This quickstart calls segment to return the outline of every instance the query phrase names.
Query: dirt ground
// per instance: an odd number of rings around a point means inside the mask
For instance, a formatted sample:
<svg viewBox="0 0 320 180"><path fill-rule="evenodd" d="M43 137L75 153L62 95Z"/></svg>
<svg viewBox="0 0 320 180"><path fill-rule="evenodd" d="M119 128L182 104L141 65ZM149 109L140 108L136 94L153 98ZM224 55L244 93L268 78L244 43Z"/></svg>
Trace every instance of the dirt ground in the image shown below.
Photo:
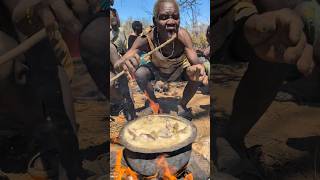
<svg viewBox="0 0 320 180"><path fill-rule="evenodd" d="M95 173L96 175L88 179L97 179L102 176L107 174L108 161L107 160L107 151L108 147L107 140L107 119L106 115L107 103L102 95L98 91L96 86L87 71L81 60L74 60L75 68L75 76L72 82L72 91L74 98L74 105L77 123L79 123L79 128L78 135L80 150L83 157L83 167ZM11 173L5 174L12 180L32 180L31 176L27 172L23 173Z"/></svg>
<svg viewBox="0 0 320 180"><path fill-rule="evenodd" d="M193 145L193 154L189 163L197 161L198 162L204 162L200 165L199 163L200 168L202 171L202 177L209 176L210 170L209 171L210 149L210 122L209 118L210 100L208 93L203 93L200 89L189 103L188 106L192 108L193 119L192 121L197 128L197 137ZM182 95L183 90L186 83L178 82L174 82L169 84L169 88L168 92L156 93L157 98L159 98L160 107L161 107L164 113L175 115L176 113L176 109L179 99ZM130 88L132 91L134 99L135 107L138 111L142 109L144 105L146 99L142 92L140 92L138 87L135 82L130 82ZM113 143L115 142L121 128L124 126L125 122L117 123L118 117L112 117L116 120L110 123L111 127L110 135ZM110 166L112 172L114 168L115 159L114 159L116 151L123 148L121 145L112 143L110 145ZM190 167L191 171L196 171L194 167ZM192 172L195 174L198 172ZM194 159L199 158L196 160Z"/></svg>
<svg viewBox="0 0 320 180"><path fill-rule="evenodd" d="M274 101L267 111L256 125L250 132L247 137L246 142L248 147L258 144L263 145L262 148L265 155L267 168L272 170L275 179L286 180L301 180L320 179L319 172L319 161L320 118L320 108L304 106L299 106L294 103L288 102L278 102ZM246 64L236 64L234 65L215 65L213 70L214 74L214 86L213 90L214 98L215 114L218 124L223 124L228 118L231 112L233 96L240 79L243 73L246 68ZM288 141L289 138L296 138Z"/></svg>

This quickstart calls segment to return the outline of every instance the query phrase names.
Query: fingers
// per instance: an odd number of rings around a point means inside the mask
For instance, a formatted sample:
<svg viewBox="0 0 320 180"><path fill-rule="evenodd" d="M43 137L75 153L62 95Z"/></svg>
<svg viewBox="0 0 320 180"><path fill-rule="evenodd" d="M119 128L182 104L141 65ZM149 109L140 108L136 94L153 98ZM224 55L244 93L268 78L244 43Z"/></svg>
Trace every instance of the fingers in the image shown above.
<svg viewBox="0 0 320 180"><path fill-rule="evenodd" d="M296 18L292 18L291 22L290 20L289 31L289 40L294 44L296 44L300 39L303 33L303 30L304 26L302 21L301 18L296 15L292 15L295 16L296 16Z"/></svg>
<svg viewBox="0 0 320 180"><path fill-rule="evenodd" d="M305 47L301 57L300 58L297 63L297 66L298 70L306 76L310 75L312 73L315 66L315 65L313 57L313 47L311 45L307 44L306 47Z"/></svg>
<svg viewBox="0 0 320 180"><path fill-rule="evenodd" d="M55 20L55 18L53 14L49 8L49 7L46 6L41 8L38 11L38 13L44 25L47 30L47 32L53 32L57 27L58 26Z"/></svg>
<svg viewBox="0 0 320 180"><path fill-rule="evenodd" d="M134 73L136 70L136 69L139 65L139 63L136 58L132 57L128 59L126 59L118 60L114 65L115 69L119 70L120 71L122 70L130 72L130 73Z"/></svg>
<svg viewBox="0 0 320 180"><path fill-rule="evenodd" d="M87 13L88 11L89 6L89 2L86 1L88 0L70 0L72 4L72 9L77 13L75 14L80 14Z"/></svg>
<svg viewBox="0 0 320 180"><path fill-rule="evenodd" d="M187 74L191 81L195 81L202 82L207 78L208 80L208 78L206 74L205 69L203 65L204 64L196 64L198 65L193 65L187 68L187 71L186 69Z"/></svg>
<svg viewBox="0 0 320 180"><path fill-rule="evenodd" d="M138 64L140 63L140 56L136 53L134 56Z"/></svg>
<svg viewBox="0 0 320 180"><path fill-rule="evenodd" d="M204 65L202 64L199 65L200 69L200 75L205 75L206 74Z"/></svg>
<svg viewBox="0 0 320 180"><path fill-rule="evenodd" d="M82 26L78 19L73 15L73 13L68 7L64 1L65 0L50 0L50 6L53 10L59 22L60 22L70 31L74 33L79 33L82 27Z"/></svg>
<svg viewBox="0 0 320 180"><path fill-rule="evenodd" d="M250 45L255 46L262 43L271 37L274 33L276 29L276 22L274 17L270 14L265 13L267 14L259 15L254 15L250 17L249 18L246 22L244 28L244 34L247 40Z"/></svg>
<svg viewBox="0 0 320 180"><path fill-rule="evenodd" d="M276 15L277 25L285 30L288 30L288 37L290 45L296 45L299 41L303 32L303 29L304 25L301 18L293 11L289 9L282 9L281 11L280 9Z"/></svg>
<svg viewBox="0 0 320 180"><path fill-rule="evenodd" d="M124 62L126 66L130 72L135 72L135 69L136 71L134 64L133 66L132 62L130 58L129 60L127 60Z"/></svg>
<svg viewBox="0 0 320 180"><path fill-rule="evenodd" d="M299 34L301 35L300 39L297 45L293 47L288 47L286 51L285 49L284 56L284 62L291 64L296 64L298 60L301 56L304 50L307 43L305 34L303 33Z"/></svg>
<svg viewBox="0 0 320 180"><path fill-rule="evenodd" d="M208 76L205 76L202 82L204 84L202 85L208 86L209 83Z"/></svg>
<svg viewBox="0 0 320 180"><path fill-rule="evenodd" d="M195 80L195 81L199 81L200 72L200 68L196 67L195 74L194 72Z"/></svg>
<svg viewBox="0 0 320 180"><path fill-rule="evenodd" d="M137 66L138 68L139 63L135 57L134 58L130 58L129 60L136 70Z"/></svg>

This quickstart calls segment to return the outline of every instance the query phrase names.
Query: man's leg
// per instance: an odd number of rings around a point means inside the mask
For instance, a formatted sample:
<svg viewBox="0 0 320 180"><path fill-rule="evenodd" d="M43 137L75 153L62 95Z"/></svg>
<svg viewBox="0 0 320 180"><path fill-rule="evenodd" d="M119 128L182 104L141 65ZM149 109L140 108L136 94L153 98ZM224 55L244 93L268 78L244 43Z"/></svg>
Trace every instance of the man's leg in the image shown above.
<svg viewBox="0 0 320 180"><path fill-rule="evenodd" d="M110 57L106 50L107 48L107 29L104 27L107 27L107 17L98 17L89 23L87 27L81 32L80 39L80 48L81 56L87 68L89 73L95 82L99 90L107 97L107 83L106 79L107 75L107 62L106 57Z"/></svg>
<svg viewBox="0 0 320 180"><path fill-rule="evenodd" d="M124 113L128 121L133 120L136 116L136 114L133 101L131 97L127 79L124 75L117 80L117 82L112 82L110 85L110 93L111 101L115 102L117 101L121 101L124 106ZM110 78L114 77L116 75L112 72L110 72Z"/></svg>
<svg viewBox="0 0 320 180"><path fill-rule="evenodd" d="M115 81L111 82L110 83L109 91L110 95L110 100L113 104L114 103L121 101L122 98L117 88L117 82ZM110 78L113 78L116 74L110 71Z"/></svg>
<svg viewBox="0 0 320 180"><path fill-rule="evenodd" d="M182 98L178 106L178 114L181 114L181 116L186 116L186 117L186 118L190 118L192 117L188 117L190 115L186 115L189 113L185 112L187 111L187 105L189 102L193 97L197 91L199 87L201 84L201 82L191 81L186 73L186 71L184 71L183 76L184 79L188 81L188 82L184 89Z"/></svg>
<svg viewBox="0 0 320 180"><path fill-rule="evenodd" d="M154 93L154 89L150 81L154 79L154 76L150 69L144 66L140 66L135 73L135 77L139 87L143 92L147 92L151 100L157 103L157 101L156 97Z"/></svg>
<svg viewBox="0 0 320 180"><path fill-rule="evenodd" d="M282 64L274 64L262 61L263 60L255 60L250 62L248 68L241 81L238 87L234 97L232 115L231 113L230 121L227 127L226 137L231 144L240 155L244 155L245 148L244 139L247 134L271 104L275 96L285 77L286 73L286 65Z"/></svg>
<svg viewBox="0 0 320 180"><path fill-rule="evenodd" d="M185 88L184 89L182 98L180 102L180 106L182 106L183 108L187 108L186 107L189 102L193 97L197 91L199 87L202 84L199 82L191 81L189 80Z"/></svg>

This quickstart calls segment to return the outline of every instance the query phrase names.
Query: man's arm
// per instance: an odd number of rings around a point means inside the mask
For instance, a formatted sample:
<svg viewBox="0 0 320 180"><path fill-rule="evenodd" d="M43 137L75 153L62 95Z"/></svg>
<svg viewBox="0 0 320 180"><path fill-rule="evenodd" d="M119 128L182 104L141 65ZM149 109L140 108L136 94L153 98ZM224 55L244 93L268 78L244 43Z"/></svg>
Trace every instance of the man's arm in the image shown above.
<svg viewBox="0 0 320 180"><path fill-rule="evenodd" d="M119 56L116 48L114 44L110 43L110 60L112 65L114 66L116 63L120 58L120 56Z"/></svg>
<svg viewBox="0 0 320 180"><path fill-rule="evenodd" d="M134 42L132 46L121 58L116 64L114 64L115 69L119 70L123 70L121 69L131 72L129 73L133 73L135 72L137 67L139 64L139 63L136 57L136 54L138 54L139 50L144 51L146 51L147 47L147 42L146 38L140 37L138 37Z"/></svg>
<svg viewBox="0 0 320 180"><path fill-rule="evenodd" d="M180 28L178 36L179 40L184 44L185 48L185 52L188 59L188 60L192 66L188 67L186 71L187 74L192 81L199 81L206 85L208 84L208 77L206 74L204 65L200 62L196 52L193 48L192 43L191 37L190 35L185 29L181 28Z"/></svg>
<svg viewBox="0 0 320 180"><path fill-rule="evenodd" d="M196 51L193 49L191 36L190 35L185 29L181 28L180 29L178 35L179 40L182 42L185 47L185 50L184 48L187 57L190 63L190 64L194 65L199 64L201 63L198 58Z"/></svg>

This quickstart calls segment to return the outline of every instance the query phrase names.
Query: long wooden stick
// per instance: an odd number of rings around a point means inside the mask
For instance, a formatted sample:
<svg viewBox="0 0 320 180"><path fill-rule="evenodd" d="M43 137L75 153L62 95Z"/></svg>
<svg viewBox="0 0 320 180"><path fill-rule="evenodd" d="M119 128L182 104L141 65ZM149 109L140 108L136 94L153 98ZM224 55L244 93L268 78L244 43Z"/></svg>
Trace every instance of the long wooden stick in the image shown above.
<svg viewBox="0 0 320 180"><path fill-rule="evenodd" d="M38 32L34 34L30 37L24 41L19 44L19 45L14 48L10 50L6 53L4 55L0 56L0 65L1 65L13 59L26 51L42 40L47 36L46 30L43 28Z"/></svg>
<svg viewBox="0 0 320 180"><path fill-rule="evenodd" d="M120 77L124 74L125 74L125 71L124 70L122 71L116 75L114 77L110 79L110 82L112 82Z"/></svg>
<svg viewBox="0 0 320 180"><path fill-rule="evenodd" d="M143 55L143 57L144 57L148 56L152 54L156 51L165 46L171 42L176 38L176 34L175 33L172 37L165 42L154 49ZM124 70L122 71L112 78L111 77L110 82L112 82L120 77L124 74L125 74L125 71ZM124 62L128 60L127 58L125 61L122 62Z"/></svg>
<svg viewBox="0 0 320 180"><path fill-rule="evenodd" d="M176 38L176 34L175 33L172 37L162 44L157 47L151 51L150 51L147 53L142 56L144 57L148 56L152 54L156 51L165 46L171 42Z"/></svg>

